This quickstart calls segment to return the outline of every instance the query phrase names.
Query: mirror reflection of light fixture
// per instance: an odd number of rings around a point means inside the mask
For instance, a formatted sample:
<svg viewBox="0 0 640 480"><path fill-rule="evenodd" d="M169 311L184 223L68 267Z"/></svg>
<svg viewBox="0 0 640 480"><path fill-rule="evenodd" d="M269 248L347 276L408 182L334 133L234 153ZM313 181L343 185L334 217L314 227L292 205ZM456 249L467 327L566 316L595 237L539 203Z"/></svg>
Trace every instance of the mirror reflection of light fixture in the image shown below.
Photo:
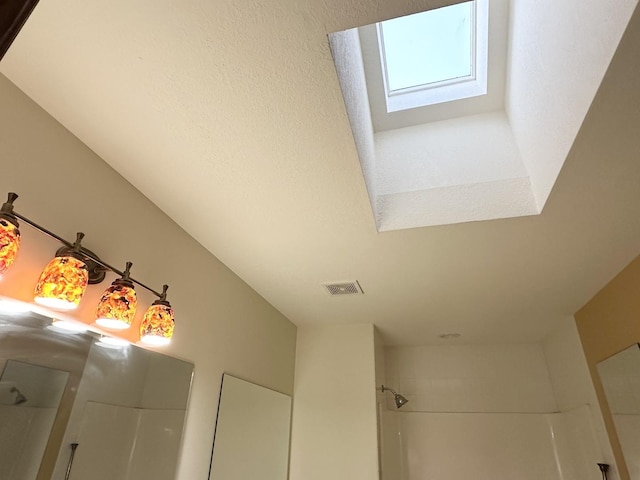
<svg viewBox="0 0 640 480"><path fill-rule="evenodd" d="M130 269L133 263L127 262L125 270L121 278L115 280L102 296L97 308L96 319L96 324L106 328L119 330L128 329L131 325L135 316L137 305L137 298L133 283L130 279Z"/></svg>
<svg viewBox="0 0 640 480"><path fill-rule="evenodd" d="M89 271L80 251L83 233L79 232L71 251L67 251L53 258L43 271L35 288L34 300L39 304L50 308L62 310L73 310L78 306L86 290L89 279Z"/></svg>
<svg viewBox="0 0 640 480"><path fill-rule="evenodd" d="M94 343L97 345L105 348L120 349L130 346L130 343L126 340L121 338L106 336L101 336L99 340Z"/></svg>
<svg viewBox="0 0 640 480"><path fill-rule="evenodd" d="M0 301L0 313L2 313L11 315L16 314L23 314L31 311L31 305L27 303L15 300L1 298Z"/></svg>
<svg viewBox="0 0 640 480"><path fill-rule="evenodd" d="M145 314L142 322L140 326L140 341L148 345L159 346L167 345L170 341L173 335L174 326L175 322L173 309L170 304L166 299L166 293L169 285L164 285L160 299L154 301Z"/></svg>
<svg viewBox="0 0 640 480"><path fill-rule="evenodd" d="M53 318L50 326L52 330L59 331L65 333L85 333L88 329L85 323L78 322Z"/></svg>
<svg viewBox="0 0 640 480"><path fill-rule="evenodd" d="M35 302L45 307L58 310L73 310L78 306L88 286L102 282L108 270L120 276L103 294L96 313L96 324L106 328L123 330L130 327L134 320L137 304L137 299L134 284L143 288L158 297L145 314L139 330L141 342L153 346L160 346L168 344L172 338L174 327L174 312L166 297L168 286L164 285L162 294L130 276L131 261L123 272L107 263L91 251L81 246L84 234L79 232L74 243L68 241L13 210L13 201L19 197L14 193L9 193L7 202L0 207L0 276L13 263L19 247L20 234L17 219L63 244L57 251L55 256L44 269L35 287L34 298ZM73 322L54 322L53 328L63 329L76 331L80 330Z"/></svg>
<svg viewBox="0 0 640 480"><path fill-rule="evenodd" d="M19 196L14 193L9 193L7 202L4 203L0 209L0 277L6 272L13 263L18 253L20 244L20 235L18 222L13 212L13 203Z"/></svg>

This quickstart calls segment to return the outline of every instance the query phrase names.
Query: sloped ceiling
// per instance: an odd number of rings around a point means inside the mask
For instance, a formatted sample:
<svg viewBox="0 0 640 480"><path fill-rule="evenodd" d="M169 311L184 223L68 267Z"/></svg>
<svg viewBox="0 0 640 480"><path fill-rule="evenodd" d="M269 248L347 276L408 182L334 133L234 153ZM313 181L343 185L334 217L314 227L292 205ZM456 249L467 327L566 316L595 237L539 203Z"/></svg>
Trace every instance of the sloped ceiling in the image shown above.
<svg viewBox="0 0 640 480"><path fill-rule="evenodd" d="M550 331L557 319L572 314L640 251L640 94L634 82L640 72L640 17L635 14L541 216L377 233L326 37L328 33L434 7L446 2L378 2L373 0L305 2L157 1L64 0L41 2L0 66L0 71L103 158L297 325L374 322L390 344L433 344L441 332L460 332L466 342L534 342ZM320 285L324 281L358 279L366 294L361 296L331 298Z"/></svg>

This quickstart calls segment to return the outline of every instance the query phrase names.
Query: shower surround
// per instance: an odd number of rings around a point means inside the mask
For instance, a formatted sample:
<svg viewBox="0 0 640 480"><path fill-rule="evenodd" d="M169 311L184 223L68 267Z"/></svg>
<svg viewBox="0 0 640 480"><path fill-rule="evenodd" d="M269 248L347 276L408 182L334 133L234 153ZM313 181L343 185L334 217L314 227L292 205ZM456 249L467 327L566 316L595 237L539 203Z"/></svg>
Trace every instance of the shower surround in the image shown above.
<svg viewBox="0 0 640 480"><path fill-rule="evenodd" d="M392 398L377 397L381 480L425 480L431 478L450 480L493 480L497 478L508 480L599 480L601 476L596 462L613 464L613 457L573 319L568 317L552 335L537 344L469 345L447 342L441 345L413 347L386 347L377 362L384 365L384 381L398 389L410 401L400 410L396 409ZM614 464L609 479L619 478Z"/></svg>
<svg viewBox="0 0 640 480"><path fill-rule="evenodd" d="M514 480L599 480L600 474L595 464L600 454L589 407L585 406L566 412L548 414L506 413L438 413L381 411L382 480L418 480L436 478L451 480L493 480L497 479Z"/></svg>

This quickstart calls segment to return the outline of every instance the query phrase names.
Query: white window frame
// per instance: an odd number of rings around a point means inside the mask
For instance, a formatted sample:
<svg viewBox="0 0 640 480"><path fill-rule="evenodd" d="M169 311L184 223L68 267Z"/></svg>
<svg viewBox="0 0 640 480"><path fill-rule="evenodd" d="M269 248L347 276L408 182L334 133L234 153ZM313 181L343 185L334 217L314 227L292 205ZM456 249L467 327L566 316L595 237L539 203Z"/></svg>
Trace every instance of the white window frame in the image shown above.
<svg viewBox="0 0 640 480"><path fill-rule="evenodd" d="M474 0L472 6L471 36L472 42L472 67L471 75L407 88L390 91L389 86L382 29L380 22L376 26L386 104L388 113L431 105L483 95L487 93L488 49L488 32L489 0Z"/></svg>

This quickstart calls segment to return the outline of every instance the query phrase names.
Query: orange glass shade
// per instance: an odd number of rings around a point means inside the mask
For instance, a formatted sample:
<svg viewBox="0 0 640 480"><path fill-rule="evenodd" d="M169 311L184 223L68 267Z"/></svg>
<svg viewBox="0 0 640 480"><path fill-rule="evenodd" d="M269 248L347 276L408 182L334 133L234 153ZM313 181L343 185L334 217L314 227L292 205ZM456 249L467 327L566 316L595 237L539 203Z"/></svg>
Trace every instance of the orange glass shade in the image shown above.
<svg viewBox="0 0 640 480"><path fill-rule="evenodd" d="M77 308L86 290L88 282L88 270L86 264L82 261L72 256L64 256L60 257L56 257L45 267L35 288L34 300L39 304L51 308L61 310L71 310Z"/></svg>
<svg viewBox="0 0 640 480"><path fill-rule="evenodd" d="M173 335L174 326L175 322L174 317L174 311L167 301L159 300L152 304L146 312L140 327L140 341L149 345L158 346L167 345L170 341Z"/></svg>
<svg viewBox="0 0 640 480"><path fill-rule="evenodd" d="M118 279L105 291L101 298L97 308L96 323L101 326L111 329L126 329L130 327L134 319L137 306L137 297L132 283L126 280Z"/></svg>
<svg viewBox="0 0 640 480"><path fill-rule="evenodd" d="M18 227L13 223L5 218L0 218L0 276L4 274L7 271L14 261L18 253L20 242L20 233Z"/></svg>

